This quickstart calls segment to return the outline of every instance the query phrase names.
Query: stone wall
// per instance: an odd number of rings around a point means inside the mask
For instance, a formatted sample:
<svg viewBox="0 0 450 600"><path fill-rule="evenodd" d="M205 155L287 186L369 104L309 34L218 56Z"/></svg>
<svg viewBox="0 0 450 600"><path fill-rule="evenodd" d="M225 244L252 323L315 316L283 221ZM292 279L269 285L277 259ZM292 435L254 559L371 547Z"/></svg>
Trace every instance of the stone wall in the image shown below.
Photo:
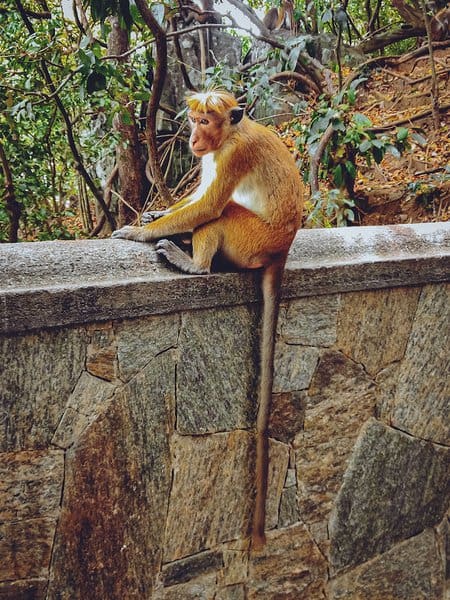
<svg viewBox="0 0 450 600"><path fill-rule="evenodd" d="M430 225L299 232L287 269L278 332L272 419L266 548L256 555L248 547L254 453L252 429L255 416L260 308L257 273L223 273L205 277L179 275L159 263L151 246L115 240L4 245L0 247L1 364L0 369L0 599L99 600L149 599L280 600L444 600L445 589L449 456L449 251L450 226Z"/></svg>

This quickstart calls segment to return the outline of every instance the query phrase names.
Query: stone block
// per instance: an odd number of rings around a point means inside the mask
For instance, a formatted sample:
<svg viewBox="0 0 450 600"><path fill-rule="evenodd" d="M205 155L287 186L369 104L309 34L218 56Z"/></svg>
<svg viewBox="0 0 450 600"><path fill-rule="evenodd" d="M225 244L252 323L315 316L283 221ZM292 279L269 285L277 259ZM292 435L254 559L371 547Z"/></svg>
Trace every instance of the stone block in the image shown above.
<svg viewBox="0 0 450 600"><path fill-rule="evenodd" d="M299 524L289 528L268 532L266 545L261 552L251 556L249 567L248 600L262 599L269 600L283 599L296 600L318 600L324 597L325 582L327 577L327 567L325 559L310 536L305 526Z"/></svg>
<svg viewBox="0 0 450 600"><path fill-rule="evenodd" d="M450 285L425 286L420 299L404 359L400 369L391 416L393 425L418 437L442 444L450 445L450 300Z"/></svg>
<svg viewBox="0 0 450 600"><path fill-rule="evenodd" d="M448 476L450 463L450 450L422 441L390 428L373 419L363 428L356 444L335 503L329 525L331 562L335 570L362 563L377 554L387 551L396 543L440 522L448 506L449 492Z"/></svg>
<svg viewBox="0 0 450 600"><path fill-rule="evenodd" d="M0 392L0 451L6 452L10 451L36 449L48 447L64 410L67 400L84 368L87 338L83 329L68 329L61 330L41 331L39 333L9 337L0 337L0 378L2 385Z"/></svg>
<svg viewBox="0 0 450 600"><path fill-rule="evenodd" d="M278 341L275 348L274 367L274 374L273 393L281 393L298 391L307 389L317 365L321 351L317 348L299 346L286 344L282 341Z"/></svg>
<svg viewBox="0 0 450 600"><path fill-rule="evenodd" d="M172 586L167 588L157 588L151 597L151 600L210 600L215 599L216 585L216 573L210 573L194 579L186 583ZM143 596L143 598L147 598L147 596Z"/></svg>
<svg viewBox="0 0 450 600"><path fill-rule="evenodd" d="M289 463L289 447L284 444L273 440L269 440L269 476L268 489L266 503L266 530L275 528L277 526L279 519L280 503Z"/></svg>
<svg viewBox="0 0 450 600"><path fill-rule="evenodd" d="M258 359L258 339L259 319L255 310L242 306L233 308L224 308L208 311L197 311L183 315L179 344L179 363L177 371L177 430L183 434L192 434L209 433L251 427L257 399Z"/></svg>
<svg viewBox="0 0 450 600"><path fill-rule="evenodd" d="M340 295L335 294L295 299L287 305L287 311L280 311L279 328L282 340L286 343L308 346L328 347L333 345L336 340L336 331L337 317L340 300Z"/></svg>
<svg viewBox="0 0 450 600"><path fill-rule="evenodd" d="M170 497L164 556L164 561L169 562L214 546L222 542L234 540L247 534L252 503L252 491L254 484L254 437L243 430L204 437L176 436L173 441L172 451L174 458L174 478ZM270 440L269 452L270 457L266 525L267 530L277 525L280 499L289 459L289 448L284 444Z"/></svg>
<svg viewBox="0 0 450 600"><path fill-rule="evenodd" d="M278 528L284 528L293 525L299 521L299 514L297 496L297 488L295 487L284 488L282 493L280 507L278 524Z"/></svg>
<svg viewBox="0 0 450 600"><path fill-rule="evenodd" d="M40 451L24 451L16 453L0 453L0 522L39 518L44 517L58 517L64 474L64 456L62 450L42 450Z"/></svg>
<svg viewBox="0 0 450 600"><path fill-rule="evenodd" d="M321 358L306 398L304 429L296 436L295 443L298 484L299 509L302 521L309 525L328 519L333 502L340 487L345 470L360 428L374 414L376 398L374 382L366 373L362 367L340 353L328 349Z"/></svg>
<svg viewBox="0 0 450 600"><path fill-rule="evenodd" d="M90 337L90 341L87 348L86 367L87 371L94 376L110 381L116 379L118 375L117 347L112 323L90 325L87 330Z"/></svg>
<svg viewBox="0 0 450 600"><path fill-rule="evenodd" d="M249 433L242 431L195 437L176 436L173 440L172 448L173 460L173 482L170 496L164 555L164 562L173 561L208 548L212 548L219 543L238 538L246 534L248 528L251 505L253 450L253 439Z"/></svg>
<svg viewBox="0 0 450 600"><path fill-rule="evenodd" d="M46 577L41 579L31 579L15 581L12 581L0 583L0 600L45 600L48 582Z"/></svg>
<svg viewBox="0 0 450 600"><path fill-rule="evenodd" d="M245 586L243 584L234 585L225 587L218 590L213 600L246 600Z"/></svg>
<svg viewBox="0 0 450 600"><path fill-rule="evenodd" d="M223 568L218 575L218 583L222 586L226 587L244 583L248 577L249 550L250 538L245 538L240 540L235 540L222 546L223 556Z"/></svg>
<svg viewBox="0 0 450 600"><path fill-rule="evenodd" d="M141 370L159 354L177 346L180 323L180 318L178 314L170 314L161 316L123 321L115 324L116 338L120 375L122 380L127 381Z"/></svg>
<svg viewBox="0 0 450 600"><path fill-rule="evenodd" d="M215 572L223 567L223 556L221 551L205 551L165 565L163 565L162 572L163 583L165 587L185 583L200 576L210 572Z"/></svg>
<svg viewBox="0 0 450 600"><path fill-rule="evenodd" d="M272 400L269 427L269 435L274 438L283 442L288 443L292 442L298 432L302 429L304 421L305 405L306 392L287 392L272 395Z"/></svg>
<svg viewBox="0 0 450 600"><path fill-rule="evenodd" d="M95 421L99 414L107 409L108 403L111 399L116 388L113 384L93 376L85 372L81 376L68 400L66 408L51 443L59 447L66 449L75 443L86 428Z"/></svg>
<svg viewBox="0 0 450 600"><path fill-rule="evenodd" d="M0 524L0 581L15 580L33 578L44 578L48 575L48 571L56 523L54 518L37 518Z"/></svg>
<svg viewBox="0 0 450 600"><path fill-rule="evenodd" d="M64 494L53 554L48 600L59 600L63 589L64 599L91 598L98 600L110 600L114 598L140 599L150 597L161 558L162 541L171 479L170 454L168 436L170 421L170 406L174 402L175 360L170 352L157 357L122 389L118 391L106 410L84 432L74 447L67 451Z"/></svg>
<svg viewBox="0 0 450 600"><path fill-rule="evenodd" d="M444 600L444 571L442 565L442 560L433 530L428 529L422 533L396 545L386 552L340 576L330 582L329 596L331 600L398 600Z"/></svg>
<svg viewBox="0 0 450 600"><path fill-rule="evenodd" d="M361 363L370 374L374 375L391 363L401 360L404 355L416 309L420 292L420 288L392 288L392 289L342 294L338 322L338 332L337 347L356 362Z"/></svg>

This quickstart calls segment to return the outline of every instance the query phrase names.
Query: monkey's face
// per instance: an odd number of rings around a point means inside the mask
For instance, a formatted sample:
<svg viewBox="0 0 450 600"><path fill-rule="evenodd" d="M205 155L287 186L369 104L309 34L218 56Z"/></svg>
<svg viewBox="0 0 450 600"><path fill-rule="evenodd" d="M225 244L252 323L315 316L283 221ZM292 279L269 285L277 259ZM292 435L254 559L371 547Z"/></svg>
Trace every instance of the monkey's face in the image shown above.
<svg viewBox="0 0 450 600"><path fill-rule="evenodd" d="M191 133L189 143L191 151L195 156L200 157L212 152L214 152L220 148L227 137L229 132L230 125L229 121L225 117L214 112L203 113L203 112L190 111L188 114L189 121L191 128Z"/></svg>

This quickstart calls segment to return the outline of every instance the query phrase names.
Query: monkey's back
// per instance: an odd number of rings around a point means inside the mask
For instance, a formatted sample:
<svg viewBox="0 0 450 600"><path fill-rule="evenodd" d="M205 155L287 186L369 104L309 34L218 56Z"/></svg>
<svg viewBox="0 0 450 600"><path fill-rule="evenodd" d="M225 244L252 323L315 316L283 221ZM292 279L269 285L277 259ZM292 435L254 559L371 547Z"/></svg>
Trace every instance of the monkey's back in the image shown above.
<svg viewBox="0 0 450 600"><path fill-rule="evenodd" d="M239 129L241 143L240 152L242 156L242 162L248 163L248 172L238 184L233 194L233 201L251 210L276 227L280 225L285 226L289 224L297 230L300 225L303 206L304 186L299 172L293 157L285 145L275 133L266 127L245 118Z"/></svg>

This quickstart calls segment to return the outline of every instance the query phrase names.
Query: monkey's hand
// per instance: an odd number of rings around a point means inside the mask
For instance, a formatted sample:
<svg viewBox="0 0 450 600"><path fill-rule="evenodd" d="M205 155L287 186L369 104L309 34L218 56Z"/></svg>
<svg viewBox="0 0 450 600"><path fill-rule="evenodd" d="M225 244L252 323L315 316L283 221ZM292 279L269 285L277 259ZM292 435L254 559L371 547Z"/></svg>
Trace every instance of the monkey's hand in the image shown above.
<svg viewBox="0 0 450 600"><path fill-rule="evenodd" d="M141 242L149 242L158 239L149 230L144 227L129 226L125 226L117 230L112 233L111 237L115 239L126 239Z"/></svg>
<svg viewBox="0 0 450 600"><path fill-rule="evenodd" d="M158 211L156 210L157 211L152 211L144 212L141 217L141 221L144 225L152 222L158 219L167 214L169 214L169 211L165 210Z"/></svg>

